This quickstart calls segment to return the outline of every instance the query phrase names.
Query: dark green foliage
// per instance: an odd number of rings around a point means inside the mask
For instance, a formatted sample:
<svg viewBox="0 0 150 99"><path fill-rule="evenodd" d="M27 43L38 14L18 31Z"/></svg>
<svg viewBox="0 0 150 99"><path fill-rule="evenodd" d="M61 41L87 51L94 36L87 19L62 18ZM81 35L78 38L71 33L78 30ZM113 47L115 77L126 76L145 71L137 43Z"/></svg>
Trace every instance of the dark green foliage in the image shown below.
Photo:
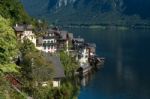
<svg viewBox="0 0 150 99"><path fill-rule="evenodd" d="M34 27L35 25L34 32L37 37L44 36L42 35L46 34L47 31L49 27L48 23L44 20L34 20L33 23Z"/></svg>
<svg viewBox="0 0 150 99"><path fill-rule="evenodd" d="M7 18L11 19L12 23L30 23L31 19L25 11L19 0L0 0L0 15L3 16L3 17L9 19Z"/></svg>
<svg viewBox="0 0 150 99"><path fill-rule="evenodd" d="M32 75L31 78L35 79L33 80L42 81L47 80L49 79L45 77L48 76L49 76L49 78L50 80L53 66L51 62L48 62L42 54L42 53L37 50L36 50L34 45L31 41L27 40L24 40L24 43L21 44L20 49L20 50L22 54L23 61L22 66L23 66L22 69L23 72L26 72L25 75L22 76Z"/></svg>
<svg viewBox="0 0 150 99"><path fill-rule="evenodd" d="M63 83L60 89L62 97L62 99L76 99L76 96L78 96L80 87L79 86L76 82L78 78L76 78L75 74L74 76L75 71L79 66L78 62L75 60L76 59L64 51L63 51L61 52L60 53L60 58L65 70L65 73L66 77L63 81Z"/></svg>
<svg viewBox="0 0 150 99"><path fill-rule="evenodd" d="M77 99L78 93L79 95L80 87L80 86L76 84L76 80L78 79L66 79L63 83L60 89L61 93L62 93L63 99Z"/></svg>
<svg viewBox="0 0 150 99"><path fill-rule="evenodd" d="M65 52L64 51L60 52L60 58L65 70L65 73L67 77L71 77L74 76L74 72L78 67L79 66L77 61L76 61L74 57L71 57L71 55L69 55Z"/></svg>
<svg viewBox="0 0 150 99"><path fill-rule="evenodd" d="M28 53L32 51L32 52L36 51L35 46L30 40L26 39L24 39L24 42L19 44L20 46L19 47L20 51L23 56ZM19 43L19 42L18 41L18 43Z"/></svg>
<svg viewBox="0 0 150 99"><path fill-rule="evenodd" d="M14 31L13 30L11 26L10 25L10 21L5 19L4 18L0 16L0 75L2 70L2 72L10 72L12 71L13 72L15 71L16 73L16 66L13 62L13 60L17 55L18 50L17 47L17 42Z"/></svg>
<svg viewBox="0 0 150 99"><path fill-rule="evenodd" d="M30 41L26 39L25 39L23 43L21 44L20 49L20 50L22 54L22 58L23 60L20 66L21 68L21 75L22 81L24 84L23 90L30 95L31 95L36 99L45 99L46 95L47 95L49 90L51 90L47 88L49 87L42 87L42 82L48 81L47 82L51 81L53 72L53 64L45 59L45 58L42 54L42 53L35 49L35 48L34 44Z"/></svg>
<svg viewBox="0 0 150 99"><path fill-rule="evenodd" d="M12 88L10 83L9 83L7 79L6 81L6 77L5 75L10 73L13 74L19 73L19 69L18 71L16 64L14 62L15 57L17 56L18 50L17 46L17 42L14 31L13 30L11 26L10 25L10 20L7 20L0 16L0 98L5 99L10 99L11 96L11 99L20 99L18 98L24 99L24 96L23 96L14 89Z"/></svg>
<svg viewBox="0 0 150 99"><path fill-rule="evenodd" d="M53 67L52 63L46 61L46 60L40 53L36 51L37 52L32 52L26 53L26 54L23 58L23 63L22 72L24 72L23 75L24 76L28 77L26 78L29 79L35 80L39 82L51 80L52 76L52 71L53 73L52 69Z"/></svg>

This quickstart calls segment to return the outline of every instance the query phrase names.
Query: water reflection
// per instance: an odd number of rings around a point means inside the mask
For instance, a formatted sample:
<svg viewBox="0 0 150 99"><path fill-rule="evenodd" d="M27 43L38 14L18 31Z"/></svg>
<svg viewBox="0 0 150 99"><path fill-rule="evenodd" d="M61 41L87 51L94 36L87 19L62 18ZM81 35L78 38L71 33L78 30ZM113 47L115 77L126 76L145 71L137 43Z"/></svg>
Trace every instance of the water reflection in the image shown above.
<svg viewBox="0 0 150 99"><path fill-rule="evenodd" d="M92 80L87 86L81 89L81 93L79 97L79 99L150 99L150 68L150 58L149 60L150 52L150 44L149 46L150 38L150 31L136 30L122 31L96 30L82 29L76 30L78 29L67 29L72 32L77 36L79 35L84 38L89 42L95 42L97 46L97 53L101 56L107 57L106 58L105 65L103 70L99 71Z"/></svg>
<svg viewBox="0 0 150 99"><path fill-rule="evenodd" d="M116 63L117 67L116 70L117 68L117 75L119 80L120 78L120 81L123 75L123 69L122 56L122 50L119 46L117 53L117 61L116 59L117 63L116 61L117 65Z"/></svg>
<svg viewBox="0 0 150 99"><path fill-rule="evenodd" d="M86 87L84 86L88 85L89 81L90 83L91 78L91 74L87 74L89 75L85 75L80 81L81 82L81 86Z"/></svg>

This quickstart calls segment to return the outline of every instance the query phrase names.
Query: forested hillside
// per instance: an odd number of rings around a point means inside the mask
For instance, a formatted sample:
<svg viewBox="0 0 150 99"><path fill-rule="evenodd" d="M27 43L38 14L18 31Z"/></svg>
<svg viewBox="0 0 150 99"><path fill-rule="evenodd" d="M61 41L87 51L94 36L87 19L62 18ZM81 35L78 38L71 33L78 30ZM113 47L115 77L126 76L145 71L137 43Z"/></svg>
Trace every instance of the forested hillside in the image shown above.
<svg viewBox="0 0 150 99"><path fill-rule="evenodd" d="M150 3L148 0L42 0L21 0L29 14L35 17L45 19L50 23L61 24L113 24L121 25L120 24L126 25L131 24L143 24L147 23L150 17L148 11Z"/></svg>

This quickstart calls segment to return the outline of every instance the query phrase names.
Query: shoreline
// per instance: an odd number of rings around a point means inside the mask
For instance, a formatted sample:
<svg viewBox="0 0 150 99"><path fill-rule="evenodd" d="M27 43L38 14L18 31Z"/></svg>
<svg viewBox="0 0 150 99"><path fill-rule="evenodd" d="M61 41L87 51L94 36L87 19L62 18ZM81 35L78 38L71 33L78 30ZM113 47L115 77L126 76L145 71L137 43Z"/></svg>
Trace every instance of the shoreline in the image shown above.
<svg viewBox="0 0 150 99"><path fill-rule="evenodd" d="M112 30L110 29L117 30L123 30L136 29L145 29L149 30L150 29L150 25L146 26L142 25L144 26L122 26L124 25L120 26L110 25L109 26L97 25L57 25L57 26L65 28L83 28L96 29L102 29L103 30L108 29Z"/></svg>

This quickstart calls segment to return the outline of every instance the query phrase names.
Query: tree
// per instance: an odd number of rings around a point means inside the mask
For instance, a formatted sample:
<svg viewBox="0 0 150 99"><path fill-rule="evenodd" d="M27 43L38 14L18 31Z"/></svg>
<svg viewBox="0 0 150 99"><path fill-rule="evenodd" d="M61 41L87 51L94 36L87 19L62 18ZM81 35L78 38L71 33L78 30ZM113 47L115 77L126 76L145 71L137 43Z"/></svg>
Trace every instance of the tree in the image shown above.
<svg viewBox="0 0 150 99"><path fill-rule="evenodd" d="M78 63L75 59L74 57L70 57L72 56L66 53L64 52L66 51L61 51L60 54L60 58L63 65L65 69L66 76L68 77L72 77L74 73L74 72L78 67Z"/></svg>
<svg viewBox="0 0 150 99"><path fill-rule="evenodd" d="M42 20L33 20L33 25L35 26L34 29L35 35L38 37L42 36L47 33L47 31L49 27L48 23L46 21Z"/></svg>
<svg viewBox="0 0 150 99"><path fill-rule="evenodd" d="M8 20L4 19L1 15L0 18L0 98L1 96L5 98L5 97L7 98L14 93L15 93L13 89L11 87L7 80L5 78L5 74L8 73L16 73L16 72L18 73L17 67L15 63L14 64L14 59L17 55L18 51L17 46L17 42L15 34L13 30L10 25L10 20Z"/></svg>
<svg viewBox="0 0 150 99"><path fill-rule="evenodd" d="M73 57L69 54L64 51L61 51L60 54L60 58L62 63L64 67L66 77L67 78L63 80L63 85L62 83L61 89L60 89L63 94L63 96L62 94L63 99L76 99L76 97L79 93L79 90L80 88L76 83L77 78L74 76L75 70L77 70L78 66L79 67L78 63L75 59L75 57Z"/></svg>
<svg viewBox="0 0 150 99"><path fill-rule="evenodd" d="M17 55L18 51L17 46L17 42L15 34L13 30L10 25L10 21L5 19L4 18L0 16L0 72L17 72L16 67L16 66L13 61L13 60Z"/></svg>
<svg viewBox="0 0 150 99"><path fill-rule="evenodd" d="M47 61L43 55L42 57L42 54L37 51L33 52L32 51L28 53L25 54L27 55L23 56L22 72L24 72L23 75L24 76L28 79L34 80L38 82L46 81L51 80L53 71L53 67L52 63Z"/></svg>
<svg viewBox="0 0 150 99"><path fill-rule="evenodd" d="M25 11L22 4L21 4L19 0L0 0L0 15L1 15L5 18L11 18L12 23L30 23L31 21L31 19Z"/></svg>
<svg viewBox="0 0 150 99"><path fill-rule="evenodd" d="M20 65L21 69L21 77L24 84L23 90L27 93L33 96L34 98L39 99L45 99L40 97L46 97L46 94L47 96L49 90L47 86L47 88L44 88L41 86L42 82L49 81L52 79L53 67L53 66L52 62L46 60L44 56L43 57L42 53L37 50L36 50L34 45L30 40L26 39L24 39L23 43L20 44L20 48L19 48L22 55L21 55L23 60ZM41 91L42 90L44 91Z"/></svg>
<svg viewBox="0 0 150 99"><path fill-rule="evenodd" d="M24 56L28 53L30 52L34 52L37 51L34 45L30 40L25 38L23 41L23 43L18 44L20 45L19 48L20 51L23 56Z"/></svg>

